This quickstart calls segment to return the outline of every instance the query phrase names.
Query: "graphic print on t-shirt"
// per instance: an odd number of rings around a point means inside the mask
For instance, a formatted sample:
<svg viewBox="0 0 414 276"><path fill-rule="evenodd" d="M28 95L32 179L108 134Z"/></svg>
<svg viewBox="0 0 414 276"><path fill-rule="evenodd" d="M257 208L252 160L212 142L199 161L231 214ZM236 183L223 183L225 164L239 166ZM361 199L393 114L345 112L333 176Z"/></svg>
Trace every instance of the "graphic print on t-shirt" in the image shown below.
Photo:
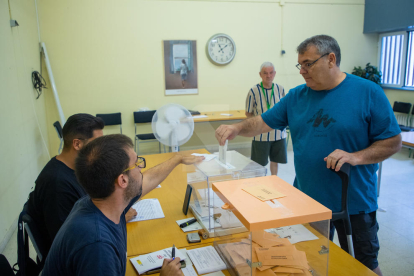
<svg viewBox="0 0 414 276"><path fill-rule="evenodd" d="M320 132L325 132L331 128L336 122L336 120L334 119L327 113L324 114L323 109L319 109L313 116L312 118L307 121L308 124L313 122L312 126L315 131Z"/></svg>

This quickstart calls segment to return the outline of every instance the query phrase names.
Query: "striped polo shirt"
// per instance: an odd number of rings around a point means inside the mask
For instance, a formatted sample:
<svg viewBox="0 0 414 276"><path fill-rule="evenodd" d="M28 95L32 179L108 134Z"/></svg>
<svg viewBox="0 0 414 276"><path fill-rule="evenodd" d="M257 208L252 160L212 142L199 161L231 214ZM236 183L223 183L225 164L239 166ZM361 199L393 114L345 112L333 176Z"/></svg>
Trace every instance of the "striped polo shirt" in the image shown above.
<svg viewBox="0 0 414 276"><path fill-rule="evenodd" d="M269 102L271 108L277 103L285 96L284 88L280 85L274 83L274 96L270 99L272 93L272 89L264 89L265 93L263 94L262 89L260 83L251 88L247 96L246 101L246 112L255 114L253 116L257 116L267 111L267 102ZM253 138L254 141L272 141L281 140L287 137L285 128L283 131L277 130L272 130L271 132L263 133L258 135Z"/></svg>

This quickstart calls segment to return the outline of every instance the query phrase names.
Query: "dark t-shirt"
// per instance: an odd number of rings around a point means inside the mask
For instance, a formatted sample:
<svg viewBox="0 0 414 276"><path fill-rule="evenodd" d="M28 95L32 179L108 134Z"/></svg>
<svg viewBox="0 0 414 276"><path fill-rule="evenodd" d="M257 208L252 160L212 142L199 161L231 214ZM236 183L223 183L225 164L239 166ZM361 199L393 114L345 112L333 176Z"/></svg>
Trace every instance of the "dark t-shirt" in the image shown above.
<svg viewBox="0 0 414 276"><path fill-rule="evenodd" d="M62 162L53 157L45 166L39 175L36 181L35 190L29 195L29 199L27 205L27 212L34 220L38 226L41 234L44 238L47 250L49 249L57 233L71 211L76 201L87 194L77 180L74 171L67 166Z"/></svg>
<svg viewBox="0 0 414 276"><path fill-rule="evenodd" d="M56 236L45 263L42 274L43 276L54 275L125 275L126 270L127 248L126 238L127 239L125 214L138 198L134 198L121 216L119 224L116 224L105 216L93 203L88 196L78 201L74 206L72 211Z"/></svg>

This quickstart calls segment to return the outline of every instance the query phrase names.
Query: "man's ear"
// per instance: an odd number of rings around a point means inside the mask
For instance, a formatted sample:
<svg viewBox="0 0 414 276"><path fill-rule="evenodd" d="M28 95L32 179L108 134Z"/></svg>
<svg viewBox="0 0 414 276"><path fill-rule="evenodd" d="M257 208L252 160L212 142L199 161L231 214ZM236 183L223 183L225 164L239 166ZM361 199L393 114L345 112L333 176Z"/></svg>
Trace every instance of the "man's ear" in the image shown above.
<svg viewBox="0 0 414 276"><path fill-rule="evenodd" d="M328 56L329 62L329 68L331 68L336 65L336 55L334 53L330 53Z"/></svg>
<svg viewBox="0 0 414 276"><path fill-rule="evenodd" d="M121 174L117 177L117 178L115 182L117 183L114 183L120 187L120 188L125 189L127 188L128 184L128 175L127 175L123 173Z"/></svg>
<svg viewBox="0 0 414 276"><path fill-rule="evenodd" d="M78 151L83 147L83 142L79 139L73 139L72 144L73 148Z"/></svg>

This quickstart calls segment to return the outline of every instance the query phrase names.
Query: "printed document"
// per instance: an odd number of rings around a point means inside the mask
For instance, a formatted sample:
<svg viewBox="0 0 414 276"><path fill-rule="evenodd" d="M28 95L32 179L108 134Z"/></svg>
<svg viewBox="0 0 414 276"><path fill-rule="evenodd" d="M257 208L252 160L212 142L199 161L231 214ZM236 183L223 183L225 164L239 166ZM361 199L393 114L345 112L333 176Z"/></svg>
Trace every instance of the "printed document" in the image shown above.
<svg viewBox="0 0 414 276"><path fill-rule="evenodd" d="M150 270L156 269L162 267L163 262L165 258L172 258L172 248L168 248L155 252L143 255L137 256L139 257L131 258L130 260L133 265L138 272L140 274L144 273ZM175 254L176 253L175 257L179 257L180 259L185 261L186 259L186 255L184 254L179 250L175 250Z"/></svg>
<svg viewBox="0 0 414 276"><path fill-rule="evenodd" d="M187 254L187 250L185 248L183 249L179 249L179 251L187 258L185 259L186 267L184 268L182 268L182 273L183 271L184 276L198 276L196 272L193 267L193 265L190 259Z"/></svg>
<svg viewBox="0 0 414 276"><path fill-rule="evenodd" d="M129 222L140 221L156 219L163 218L165 217L162 209L158 199L145 199L137 201L134 205L131 206L137 211L137 216Z"/></svg>
<svg viewBox="0 0 414 276"><path fill-rule="evenodd" d="M187 250L187 253L197 270L198 274L203 274L215 272L220 271L226 269L226 265L222 260L215 249L211 246L206 246L208 247L203 247L191 250Z"/></svg>

